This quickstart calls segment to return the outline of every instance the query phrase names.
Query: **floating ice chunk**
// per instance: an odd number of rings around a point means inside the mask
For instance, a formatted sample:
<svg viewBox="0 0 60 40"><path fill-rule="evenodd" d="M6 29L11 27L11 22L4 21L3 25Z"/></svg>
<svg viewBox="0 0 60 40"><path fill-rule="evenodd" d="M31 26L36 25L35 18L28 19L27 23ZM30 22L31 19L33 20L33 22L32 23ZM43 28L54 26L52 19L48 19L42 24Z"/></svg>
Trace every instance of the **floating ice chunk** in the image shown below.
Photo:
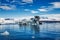
<svg viewBox="0 0 60 40"><path fill-rule="evenodd" d="M32 36L32 38L35 38L35 36Z"/></svg>
<svg viewBox="0 0 60 40"><path fill-rule="evenodd" d="M0 34L6 36L9 35L9 32L7 31L4 32Z"/></svg>

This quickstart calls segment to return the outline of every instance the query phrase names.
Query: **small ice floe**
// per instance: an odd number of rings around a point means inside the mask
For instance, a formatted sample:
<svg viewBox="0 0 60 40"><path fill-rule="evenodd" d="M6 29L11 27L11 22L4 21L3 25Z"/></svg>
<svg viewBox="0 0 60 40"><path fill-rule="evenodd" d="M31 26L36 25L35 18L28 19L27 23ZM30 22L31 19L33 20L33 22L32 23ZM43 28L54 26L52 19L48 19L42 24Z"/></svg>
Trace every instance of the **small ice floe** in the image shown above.
<svg viewBox="0 0 60 40"><path fill-rule="evenodd" d="M1 35L8 36L10 34L8 33L10 32L6 31L2 33L1 34Z"/></svg>
<svg viewBox="0 0 60 40"><path fill-rule="evenodd" d="M32 36L33 40L35 37L36 36Z"/></svg>

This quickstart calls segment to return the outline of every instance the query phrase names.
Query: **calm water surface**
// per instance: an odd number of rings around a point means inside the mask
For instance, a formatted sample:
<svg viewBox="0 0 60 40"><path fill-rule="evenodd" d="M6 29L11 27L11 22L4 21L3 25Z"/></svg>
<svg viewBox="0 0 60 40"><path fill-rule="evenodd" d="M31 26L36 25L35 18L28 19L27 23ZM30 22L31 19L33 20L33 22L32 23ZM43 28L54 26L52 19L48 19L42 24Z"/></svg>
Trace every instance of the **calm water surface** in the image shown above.
<svg viewBox="0 0 60 40"><path fill-rule="evenodd" d="M10 32L9 33L9 34L10 35L6 36L0 34L0 39L3 40L60 40L60 23L42 23L42 25L30 25L24 26L20 26L16 24L17 25L0 25L0 33L2 33L6 31Z"/></svg>

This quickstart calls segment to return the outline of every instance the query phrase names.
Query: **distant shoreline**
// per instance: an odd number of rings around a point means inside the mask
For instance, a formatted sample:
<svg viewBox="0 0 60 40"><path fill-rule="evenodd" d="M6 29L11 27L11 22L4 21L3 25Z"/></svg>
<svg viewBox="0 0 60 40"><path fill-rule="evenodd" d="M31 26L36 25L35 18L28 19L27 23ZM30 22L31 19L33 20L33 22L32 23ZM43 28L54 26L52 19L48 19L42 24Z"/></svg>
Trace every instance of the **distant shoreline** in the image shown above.
<svg viewBox="0 0 60 40"><path fill-rule="evenodd" d="M52 23L60 23L60 21L41 21L41 22Z"/></svg>
<svg viewBox="0 0 60 40"><path fill-rule="evenodd" d="M39 21L42 23L60 23L60 21ZM15 25L19 23L4 23L6 24L2 23L4 24L0 23L0 25Z"/></svg>

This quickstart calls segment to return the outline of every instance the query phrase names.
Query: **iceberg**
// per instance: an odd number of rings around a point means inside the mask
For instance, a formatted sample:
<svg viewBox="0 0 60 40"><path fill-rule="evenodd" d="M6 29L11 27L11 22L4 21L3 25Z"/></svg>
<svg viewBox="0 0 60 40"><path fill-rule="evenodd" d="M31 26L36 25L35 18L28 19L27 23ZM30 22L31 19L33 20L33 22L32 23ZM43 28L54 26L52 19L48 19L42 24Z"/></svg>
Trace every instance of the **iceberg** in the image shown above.
<svg viewBox="0 0 60 40"><path fill-rule="evenodd" d="M1 34L1 35L8 36L10 34L8 33L10 32L6 31L2 33Z"/></svg>

